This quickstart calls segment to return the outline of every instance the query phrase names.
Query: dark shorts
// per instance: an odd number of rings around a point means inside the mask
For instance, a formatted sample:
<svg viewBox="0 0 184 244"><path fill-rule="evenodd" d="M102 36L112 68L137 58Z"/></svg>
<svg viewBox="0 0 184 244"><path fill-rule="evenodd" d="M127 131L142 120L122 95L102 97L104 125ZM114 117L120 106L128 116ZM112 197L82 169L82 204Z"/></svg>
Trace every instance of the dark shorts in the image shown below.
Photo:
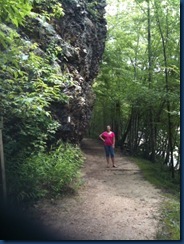
<svg viewBox="0 0 184 244"><path fill-rule="evenodd" d="M105 150L106 156L107 157L111 156L113 159L114 155L114 148L111 146L104 145L106 146L104 146Z"/></svg>

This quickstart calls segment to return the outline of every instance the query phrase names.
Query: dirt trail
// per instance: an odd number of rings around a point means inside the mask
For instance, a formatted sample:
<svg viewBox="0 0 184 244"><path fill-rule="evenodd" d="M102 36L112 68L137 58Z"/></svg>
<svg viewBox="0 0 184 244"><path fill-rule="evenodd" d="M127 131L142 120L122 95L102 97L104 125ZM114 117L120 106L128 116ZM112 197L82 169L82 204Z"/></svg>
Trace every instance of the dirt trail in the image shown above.
<svg viewBox="0 0 184 244"><path fill-rule="evenodd" d="M84 184L81 188L76 196L68 197L55 201L54 204L48 201L38 203L37 208L40 212L42 221L50 228L54 229L57 239L67 238L71 240L153 240L155 239L159 218L159 214L158 209L163 198L161 192L144 179L138 167L127 158L122 156L119 152L116 152L116 163L119 168L106 168L106 164L104 155L103 146L101 143L91 139L84 139L82 143L82 149L86 158L85 164L82 170Z"/></svg>

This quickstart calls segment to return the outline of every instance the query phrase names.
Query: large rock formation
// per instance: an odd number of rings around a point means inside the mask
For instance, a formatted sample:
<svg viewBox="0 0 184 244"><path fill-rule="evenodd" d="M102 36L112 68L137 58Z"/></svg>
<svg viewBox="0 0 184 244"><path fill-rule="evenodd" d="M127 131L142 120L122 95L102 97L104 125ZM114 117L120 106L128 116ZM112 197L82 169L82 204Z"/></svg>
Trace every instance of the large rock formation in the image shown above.
<svg viewBox="0 0 184 244"><path fill-rule="evenodd" d="M92 109L94 101L94 97L91 86L94 79L98 75L99 65L104 50L106 34L106 22L104 18L105 10L105 0L61 0L65 15L61 18L52 20L50 23L44 22L39 17L30 19L27 21L27 25L21 29L21 35L39 43L40 48L44 53L50 44L56 45L62 47L62 54L58 55L57 65L59 65L63 71L71 74L73 80L73 84L66 83L63 91L70 96L69 102L61 104L56 103L52 104L52 108L53 116L58 120L59 120L62 126L57 134L57 138L60 138L74 142L77 142L81 140L88 126L91 116Z"/></svg>

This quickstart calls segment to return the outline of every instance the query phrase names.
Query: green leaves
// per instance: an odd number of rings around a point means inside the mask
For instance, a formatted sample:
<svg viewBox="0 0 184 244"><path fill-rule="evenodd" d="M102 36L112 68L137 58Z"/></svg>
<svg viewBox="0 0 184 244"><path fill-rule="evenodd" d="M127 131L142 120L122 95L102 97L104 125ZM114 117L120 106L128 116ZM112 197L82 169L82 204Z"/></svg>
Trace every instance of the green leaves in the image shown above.
<svg viewBox="0 0 184 244"><path fill-rule="evenodd" d="M35 0L37 1L33 1L33 10L34 10L39 13L38 15L45 21L49 21L53 18L59 18L63 16L64 16L64 11L62 7L62 4L56 0Z"/></svg>
<svg viewBox="0 0 184 244"><path fill-rule="evenodd" d="M29 15L30 12L32 7L29 0L0 0L0 22L7 23L13 23L17 28L18 26L18 25L23 23L25 16Z"/></svg>
<svg viewBox="0 0 184 244"><path fill-rule="evenodd" d="M75 184L77 184L77 179L79 172L80 167L83 162L83 157L81 152L79 148L66 144L61 143L49 153L44 152L40 152L28 158L24 159L24 161L19 163L15 171L14 165L10 165L14 162L9 162L8 166L8 180L13 180L9 176L11 176L13 172L14 174L13 182L9 182L12 188L10 189L12 194L16 194L17 200L20 201L31 200L35 200L39 199L43 197L53 197L62 194L66 187L75 187Z"/></svg>
<svg viewBox="0 0 184 244"><path fill-rule="evenodd" d="M24 24L25 16L28 16L30 13L32 6L29 0L0 0L0 46L6 47L8 42L10 45L11 39L12 41L12 36L8 36L7 33L4 32L4 27L2 31L2 23L5 24L12 24L16 27L18 27L21 23L22 25Z"/></svg>

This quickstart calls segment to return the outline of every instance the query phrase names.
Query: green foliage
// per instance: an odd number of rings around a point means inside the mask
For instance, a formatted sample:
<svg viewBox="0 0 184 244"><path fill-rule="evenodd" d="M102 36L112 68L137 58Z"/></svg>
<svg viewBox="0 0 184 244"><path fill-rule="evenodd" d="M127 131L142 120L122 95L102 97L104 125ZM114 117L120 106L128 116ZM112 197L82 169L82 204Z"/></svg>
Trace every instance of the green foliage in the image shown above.
<svg viewBox="0 0 184 244"><path fill-rule="evenodd" d="M160 228L157 234L157 240L181 240L180 225L180 202L172 199L165 201L161 209L162 213L161 215Z"/></svg>
<svg viewBox="0 0 184 244"><path fill-rule="evenodd" d="M34 0L33 5L33 10L37 12L40 16L45 18L46 21L50 21L53 17L55 18L59 18L64 16L64 11L62 7L62 4L56 0Z"/></svg>
<svg viewBox="0 0 184 244"><path fill-rule="evenodd" d="M4 24L12 24L17 27L21 24L23 25L24 24L25 16L28 16L30 13L32 6L30 1L28 0L10 0L12 1L6 0L0 0L0 49L1 47L1 46L6 47L7 45L7 43L11 44L12 35L8 36L6 32Z"/></svg>
<svg viewBox="0 0 184 244"><path fill-rule="evenodd" d="M94 17L92 18L98 19L100 17L99 14L98 9L97 8L99 3L97 1L93 1L91 2L87 2L87 5L86 5L88 12Z"/></svg>
<svg viewBox="0 0 184 244"><path fill-rule="evenodd" d="M19 201L28 201L35 200L39 199L43 197L55 197L61 194L68 187L75 187L77 180L79 176L79 169L83 162L83 157L81 152L79 148L68 144L61 143L49 153L45 152L40 152L31 156L31 157L23 159L18 164L14 162L8 162L7 169L8 183L9 189L9 193L13 196Z"/></svg>
<svg viewBox="0 0 184 244"><path fill-rule="evenodd" d="M0 61L1 69L0 74L1 86L0 84L1 94L0 112L4 114L5 128L5 149L7 155L11 155L14 151L19 151L18 148L21 150L32 151L34 147L35 150L44 149L47 141L52 138L57 129L61 126L59 122L53 119L50 108L50 103L58 101L56 102L66 103L68 99L61 91L65 82L68 82L68 77L62 73L58 66L54 66L51 64L49 59L53 60L53 55L56 55L56 51L45 56L41 57L36 54L39 50L36 43L25 42L20 40L15 31L15 36L12 41L11 45L7 51L2 53ZM12 145L14 140L15 146Z"/></svg>
<svg viewBox="0 0 184 244"><path fill-rule="evenodd" d="M0 22L3 23L12 23L16 26L23 23L25 18L25 16L29 15L31 8L32 8L30 0L10 0L12 1L6 0L0 0Z"/></svg>

